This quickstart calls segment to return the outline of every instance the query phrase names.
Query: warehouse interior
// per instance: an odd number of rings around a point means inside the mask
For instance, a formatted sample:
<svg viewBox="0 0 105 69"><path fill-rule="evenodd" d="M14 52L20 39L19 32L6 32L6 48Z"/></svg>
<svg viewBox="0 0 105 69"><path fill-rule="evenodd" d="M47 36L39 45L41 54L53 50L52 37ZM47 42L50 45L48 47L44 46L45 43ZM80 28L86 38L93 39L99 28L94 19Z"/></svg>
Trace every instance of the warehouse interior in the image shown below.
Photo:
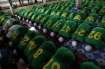
<svg viewBox="0 0 105 69"><path fill-rule="evenodd" d="M0 0L0 69L105 69L105 0Z"/></svg>

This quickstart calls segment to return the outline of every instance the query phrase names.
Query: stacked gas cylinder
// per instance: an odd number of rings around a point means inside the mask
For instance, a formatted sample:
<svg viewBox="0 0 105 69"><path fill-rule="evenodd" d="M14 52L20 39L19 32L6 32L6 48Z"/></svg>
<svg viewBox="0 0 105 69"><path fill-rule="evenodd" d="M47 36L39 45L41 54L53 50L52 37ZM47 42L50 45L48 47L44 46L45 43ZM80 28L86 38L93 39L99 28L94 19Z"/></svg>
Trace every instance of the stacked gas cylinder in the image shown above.
<svg viewBox="0 0 105 69"><path fill-rule="evenodd" d="M105 28L104 24L105 22L105 5L104 7L105 1L93 0L83 0L81 3L81 8L77 8L73 10L73 9L75 6L75 0L70 0L68 1L63 1L51 4L47 4L43 6L39 7L33 6L32 9L28 10L22 9L20 10L15 14L16 20L15 19L11 17L9 18L2 12L0 15L1 32L2 30L6 35L3 37L6 39L1 38L1 41L8 39L8 44L11 50L13 50L13 53L16 58L16 61L23 65L26 63L30 63L31 64L28 68L32 67L34 69L71 69L69 68L75 69L79 68L80 69L87 69L85 68L94 69L101 69L93 63L91 62L89 62L80 55L74 51L72 51L69 49L63 46L64 43L71 39L73 39L72 44L72 46L77 46L78 44L82 44L84 41L87 45L83 48L87 51L95 51L98 49L104 48L105 46L104 40ZM70 12L70 10L71 9L74 11ZM6 16L8 19L5 21ZM4 21L3 19L4 17Z"/></svg>

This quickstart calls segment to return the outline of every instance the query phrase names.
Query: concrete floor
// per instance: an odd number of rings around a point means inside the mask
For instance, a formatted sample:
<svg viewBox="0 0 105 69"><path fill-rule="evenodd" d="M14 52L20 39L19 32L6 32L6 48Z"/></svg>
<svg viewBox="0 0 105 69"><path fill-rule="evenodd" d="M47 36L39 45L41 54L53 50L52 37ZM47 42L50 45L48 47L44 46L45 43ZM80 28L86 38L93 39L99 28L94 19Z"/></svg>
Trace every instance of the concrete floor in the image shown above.
<svg viewBox="0 0 105 69"><path fill-rule="evenodd" d="M43 3L39 3L37 4L29 5L16 8L15 10L14 8L14 12L16 12L20 10L20 9L24 9L28 10L32 8L34 6L41 6L45 4ZM47 2L47 4L51 4L59 1L56 0L55 1L51 1ZM0 11L4 11L11 14L10 9L7 9L3 10Z"/></svg>
<svg viewBox="0 0 105 69"><path fill-rule="evenodd" d="M32 8L34 6L40 6L45 5L43 3L39 3L37 4L29 5L21 7L14 9L15 12L19 10L24 8L24 9L28 10ZM52 3L59 2L57 1L49 1L51 2L47 2L47 4L51 4Z"/></svg>

